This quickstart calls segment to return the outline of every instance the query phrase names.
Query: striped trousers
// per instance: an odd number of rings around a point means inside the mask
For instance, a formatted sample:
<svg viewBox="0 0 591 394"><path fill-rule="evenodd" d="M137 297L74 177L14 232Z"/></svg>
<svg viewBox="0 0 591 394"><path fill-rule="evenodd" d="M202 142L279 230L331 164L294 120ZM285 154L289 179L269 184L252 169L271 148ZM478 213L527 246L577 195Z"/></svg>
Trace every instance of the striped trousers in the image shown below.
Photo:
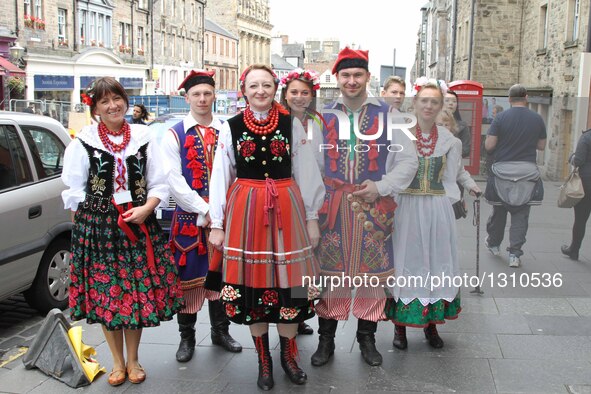
<svg viewBox="0 0 591 394"><path fill-rule="evenodd" d="M178 313L185 314L195 314L200 311L204 303L205 299L207 299L210 301L215 301L219 299L221 293L214 291L205 289L205 288L201 286L186 290L183 291L183 296L185 300L185 308Z"/></svg>
<svg viewBox="0 0 591 394"><path fill-rule="evenodd" d="M356 289L353 304L353 314L356 318L376 322L386 319L385 309L387 297L383 287L361 287ZM325 319L342 320L348 320L352 302L352 293L353 289L348 287L336 287L338 288L328 289L324 292L319 301L316 305L315 309L318 316Z"/></svg>

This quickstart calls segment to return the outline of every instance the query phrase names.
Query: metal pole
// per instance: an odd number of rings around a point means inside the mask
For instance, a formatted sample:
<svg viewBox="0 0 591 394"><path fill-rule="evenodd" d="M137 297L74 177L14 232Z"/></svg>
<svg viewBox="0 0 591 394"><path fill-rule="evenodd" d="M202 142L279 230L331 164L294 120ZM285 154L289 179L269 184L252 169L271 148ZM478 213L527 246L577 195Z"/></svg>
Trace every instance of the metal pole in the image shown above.
<svg viewBox="0 0 591 394"><path fill-rule="evenodd" d="M591 24L591 0L589 2L588 16L587 35L586 52L591 52L591 28L590 30Z"/></svg>
<svg viewBox="0 0 591 394"><path fill-rule="evenodd" d="M470 80L472 79L472 74L471 76L472 68L473 45L474 25L474 20L475 10L476 0L472 0L471 10L470 25L470 34L469 47L468 68L467 79Z"/></svg>
<svg viewBox="0 0 591 394"><path fill-rule="evenodd" d="M481 193L478 193L473 203L474 215L473 221L473 225L476 226L476 277L480 278L479 266L480 232L480 199ZM478 281L478 285L469 293L480 295L484 294L480 287L480 283Z"/></svg>

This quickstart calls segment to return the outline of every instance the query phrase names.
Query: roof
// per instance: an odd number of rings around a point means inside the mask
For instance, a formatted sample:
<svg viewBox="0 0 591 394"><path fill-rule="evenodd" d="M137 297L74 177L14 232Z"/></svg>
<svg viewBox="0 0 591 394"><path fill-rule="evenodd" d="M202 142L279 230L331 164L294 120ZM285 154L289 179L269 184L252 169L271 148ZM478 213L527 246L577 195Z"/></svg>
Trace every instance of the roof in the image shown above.
<svg viewBox="0 0 591 394"><path fill-rule="evenodd" d="M6 59L0 56L0 75L21 76L26 76L26 72Z"/></svg>
<svg viewBox="0 0 591 394"><path fill-rule="evenodd" d="M295 43L293 44L286 44L282 45L283 57L304 57L304 44Z"/></svg>
<svg viewBox="0 0 591 394"><path fill-rule="evenodd" d="M304 69L310 69L316 71L319 75L323 74L326 70L332 70L333 64L334 66L335 61L331 61L329 62L304 63Z"/></svg>
<svg viewBox="0 0 591 394"><path fill-rule="evenodd" d="M239 39L236 37L231 33L227 30L222 27L211 20L206 18L204 24L204 30L208 31L228 37L237 40Z"/></svg>
<svg viewBox="0 0 591 394"><path fill-rule="evenodd" d="M276 70L293 70L297 67L295 67L284 59L284 58L277 54L272 54L271 59L272 68Z"/></svg>

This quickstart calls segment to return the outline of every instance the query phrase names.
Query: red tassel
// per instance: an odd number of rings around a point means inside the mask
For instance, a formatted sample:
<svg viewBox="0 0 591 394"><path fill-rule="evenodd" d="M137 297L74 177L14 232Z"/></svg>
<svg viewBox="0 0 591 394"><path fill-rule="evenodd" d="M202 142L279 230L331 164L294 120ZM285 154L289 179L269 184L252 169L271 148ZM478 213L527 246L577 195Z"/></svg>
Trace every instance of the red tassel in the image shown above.
<svg viewBox="0 0 591 394"><path fill-rule="evenodd" d="M336 172L337 171L337 167L336 160L332 160L331 158L330 163L330 169L332 172Z"/></svg>
<svg viewBox="0 0 591 394"><path fill-rule="evenodd" d="M173 240L172 239L169 243L170 249L173 254L176 252L176 248L175 244Z"/></svg>
<svg viewBox="0 0 591 394"><path fill-rule="evenodd" d="M179 260L179 266L182 267L186 266L186 252L183 252Z"/></svg>
<svg viewBox="0 0 591 394"><path fill-rule="evenodd" d="M176 222L173 228L173 235L175 236L179 234L179 222Z"/></svg>
<svg viewBox="0 0 591 394"><path fill-rule="evenodd" d="M187 135L186 138L184 146L184 148L189 148L194 147L195 143L195 137L192 135Z"/></svg>
<svg viewBox="0 0 591 394"><path fill-rule="evenodd" d="M198 158L198 154L194 148L190 149L189 148L186 156L186 158L190 161L194 159Z"/></svg>
<svg viewBox="0 0 591 394"><path fill-rule="evenodd" d="M184 223L182 229L180 230L180 234L183 235L189 235L189 228L188 230L187 225L188 224Z"/></svg>
<svg viewBox="0 0 591 394"><path fill-rule="evenodd" d="M192 237L196 237L199 233L198 227L191 223L188 228L188 235Z"/></svg>
<svg viewBox="0 0 591 394"><path fill-rule="evenodd" d="M368 170L374 172L378 170L377 161L375 160L370 160Z"/></svg>
<svg viewBox="0 0 591 394"><path fill-rule="evenodd" d="M207 248L202 244L204 243L199 243L198 248L198 255L203 255L207 254Z"/></svg>

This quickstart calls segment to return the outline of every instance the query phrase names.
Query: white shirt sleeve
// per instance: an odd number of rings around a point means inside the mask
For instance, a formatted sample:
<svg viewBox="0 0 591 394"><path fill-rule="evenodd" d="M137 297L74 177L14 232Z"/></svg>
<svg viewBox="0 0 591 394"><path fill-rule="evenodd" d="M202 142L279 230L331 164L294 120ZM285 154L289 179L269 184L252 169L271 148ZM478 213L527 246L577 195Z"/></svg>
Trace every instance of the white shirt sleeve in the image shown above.
<svg viewBox="0 0 591 394"><path fill-rule="evenodd" d="M210 184L210 205L211 228L223 229L223 225L226 206L226 197L227 191L236 178L236 167L235 156L231 132L229 124L225 121L219 134L214 160Z"/></svg>
<svg viewBox="0 0 591 394"><path fill-rule="evenodd" d="M306 212L306 220L318 219L318 211L323 205L325 193L325 189L320 170L317 162L312 151L312 147L308 140L305 132L300 121L294 117L292 123L292 171L294 178L300 189Z"/></svg>
<svg viewBox="0 0 591 394"><path fill-rule="evenodd" d="M473 189L476 185L476 182L472 179L470 174L465 168L461 162L459 165L459 169L457 177L457 182L459 182L463 187L469 191Z"/></svg>
<svg viewBox="0 0 591 394"><path fill-rule="evenodd" d="M175 132L171 130L167 130L162 140L162 152L165 158L165 162L168 169L168 184L170 188L170 193L178 205L186 212L196 213L205 216L209 210L209 204L188 184L182 173L182 163L180 155L180 147Z"/></svg>
<svg viewBox="0 0 591 394"><path fill-rule="evenodd" d="M461 158L462 150L462 142L453 136L451 146L447 153L446 164L443 175L442 181L446 194L450 199L452 204L460 200L460 192L456 182L460 170L462 157Z"/></svg>
<svg viewBox="0 0 591 394"><path fill-rule="evenodd" d="M390 150L387 156L386 163L386 171L381 180L376 182L376 186L380 195L385 196L389 195L394 197L408 187L414 178L418 169L418 159L414 141L400 130L393 130ZM393 151L400 150L397 152Z"/></svg>
<svg viewBox="0 0 591 394"><path fill-rule="evenodd" d="M65 151L64 158L64 163L61 178L63 182L68 188L62 192L62 197L64 204L64 208L76 211L79 203L84 201L86 194L86 186L89 172L90 164L87 153L79 139L74 139L68 146Z"/></svg>
<svg viewBox="0 0 591 394"><path fill-rule="evenodd" d="M169 196L169 190L167 181L168 173L166 165L163 165L164 160L160 149L156 142L153 138L147 147L147 171L146 175L147 181L147 198L153 197L157 198L162 202L167 201Z"/></svg>

